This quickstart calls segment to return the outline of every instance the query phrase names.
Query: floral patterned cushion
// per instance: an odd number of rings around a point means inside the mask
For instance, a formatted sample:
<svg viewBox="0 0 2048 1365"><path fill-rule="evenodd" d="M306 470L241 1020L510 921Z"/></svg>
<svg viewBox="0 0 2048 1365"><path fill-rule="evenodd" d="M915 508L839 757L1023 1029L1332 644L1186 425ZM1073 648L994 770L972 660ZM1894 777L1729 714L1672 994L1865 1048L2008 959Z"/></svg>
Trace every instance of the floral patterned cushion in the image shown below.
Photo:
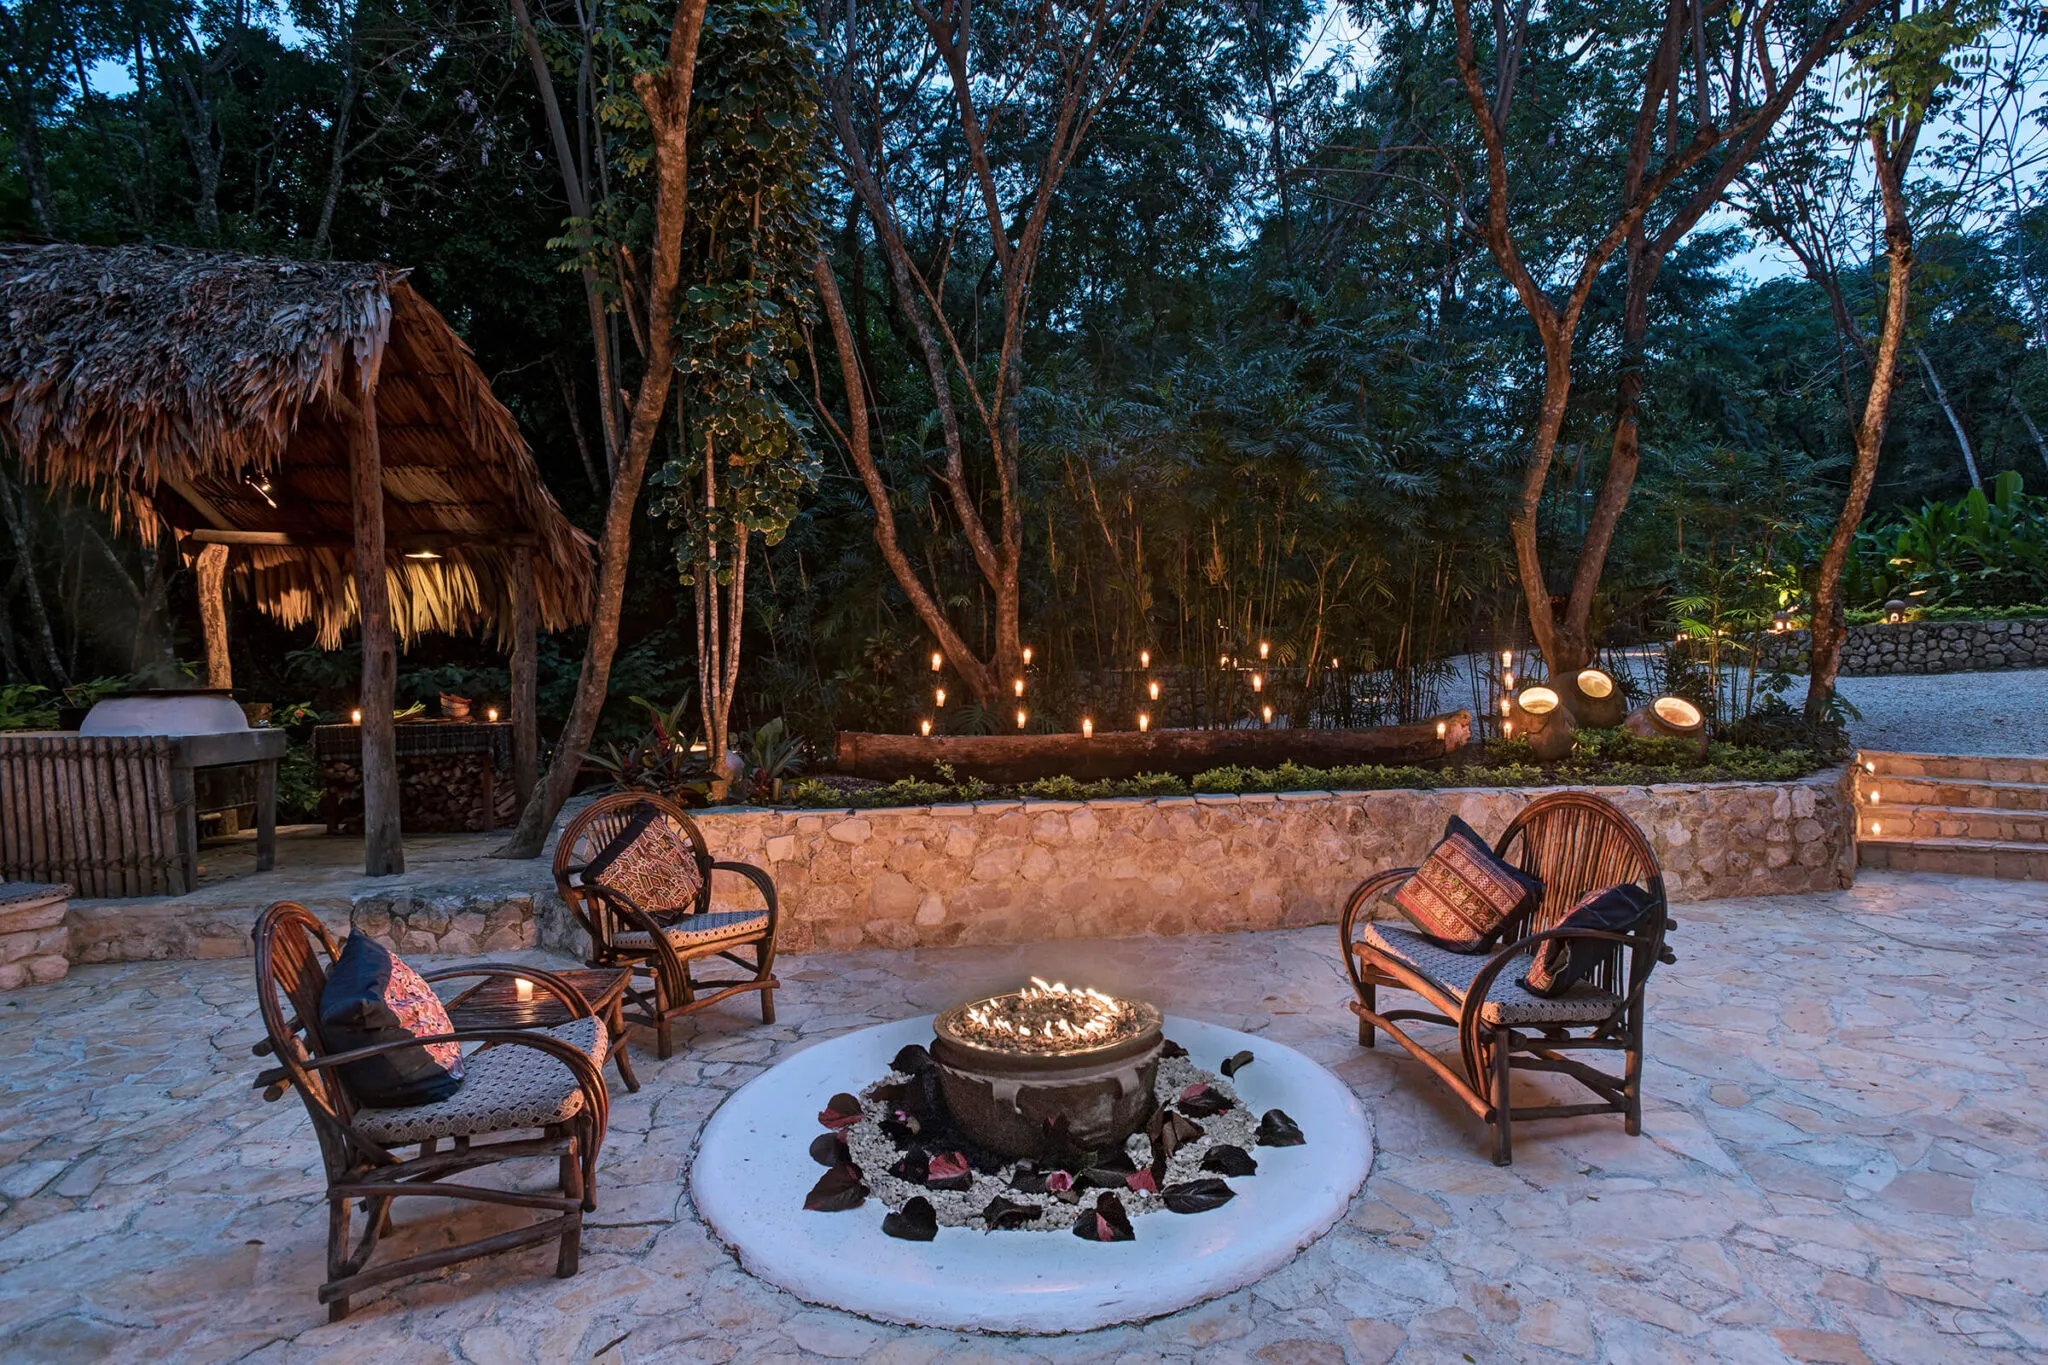
<svg viewBox="0 0 2048 1365"><path fill-rule="evenodd" d="M623 829L584 868L582 879L624 894L639 908L655 915L695 910L704 883L696 849L687 832L651 804L637 806Z"/></svg>
<svg viewBox="0 0 2048 1365"><path fill-rule="evenodd" d="M1570 939L1548 939L1538 944L1521 984L1544 998L1560 996L1589 974L1613 945L1585 940L1575 944ZM1643 920L1653 901L1647 888L1631 883L1587 893L1554 928L1602 930L1627 933Z"/></svg>
<svg viewBox="0 0 2048 1365"><path fill-rule="evenodd" d="M1509 920L1532 903L1542 890L1542 881L1499 859L1470 826L1454 815L1423 865L1394 894L1395 907L1419 930L1453 952L1476 953L1485 950Z"/></svg>
<svg viewBox="0 0 2048 1365"><path fill-rule="evenodd" d="M419 974L364 932L351 933L326 978L320 1001L320 1034L331 1053L453 1032L448 1015L439 997ZM460 1047L452 1041L397 1049L340 1067L342 1081L361 1104L380 1106L411 1106L443 1100L457 1091L465 1075Z"/></svg>

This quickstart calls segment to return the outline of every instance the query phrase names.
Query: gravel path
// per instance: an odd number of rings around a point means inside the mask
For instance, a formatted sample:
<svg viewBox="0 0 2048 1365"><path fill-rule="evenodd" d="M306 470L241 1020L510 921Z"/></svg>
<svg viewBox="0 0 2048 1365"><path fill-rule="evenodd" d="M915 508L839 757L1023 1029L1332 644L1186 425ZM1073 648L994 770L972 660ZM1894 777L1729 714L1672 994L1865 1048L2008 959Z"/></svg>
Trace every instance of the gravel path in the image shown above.
<svg viewBox="0 0 2048 1365"><path fill-rule="evenodd" d="M1862 715L1850 727L1855 742L1868 748L1906 752L2048 756L2048 668L1986 672L1841 678L1837 688ZM1439 705L1445 709L1472 705L1468 671L1474 659L1454 660L1452 677L1439 689ZM1804 697L1805 678L1797 675L1786 696L1796 707Z"/></svg>
<svg viewBox="0 0 2048 1365"><path fill-rule="evenodd" d="M1838 680L1839 691L1862 715L1850 728L1858 745L1882 750L1961 754L2048 755L2048 669L1846 678ZM1803 678L1795 683L1791 696L1803 696Z"/></svg>

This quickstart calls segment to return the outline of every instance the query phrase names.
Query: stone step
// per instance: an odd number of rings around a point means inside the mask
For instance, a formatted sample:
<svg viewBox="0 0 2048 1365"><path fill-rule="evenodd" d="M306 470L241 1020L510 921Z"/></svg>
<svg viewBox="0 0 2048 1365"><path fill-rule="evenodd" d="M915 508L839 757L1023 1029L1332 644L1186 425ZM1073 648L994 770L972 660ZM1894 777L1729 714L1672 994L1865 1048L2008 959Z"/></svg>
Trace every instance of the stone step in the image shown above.
<svg viewBox="0 0 2048 1365"><path fill-rule="evenodd" d="M1858 762L1866 775L1925 777L1954 780L2039 784L2048 784L2048 757L2032 756L1948 755L1902 753L1865 750L1858 753Z"/></svg>
<svg viewBox="0 0 2048 1365"><path fill-rule="evenodd" d="M1896 839L1864 835L1859 838L1858 859L1860 867L2018 880L2048 881L2048 846L1998 841L1951 838Z"/></svg>
<svg viewBox="0 0 2048 1365"><path fill-rule="evenodd" d="M2048 845L2048 810L2036 809L2013 810L1993 807L1896 804L1886 801L1861 810L1862 834L1868 836L1874 824L1882 831L1879 837L1899 839L1963 839L2022 844Z"/></svg>
<svg viewBox="0 0 2048 1365"><path fill-rule="evenodd" d="M1859 805L1868 805L1871 792L1879 794L1881 806L1910 805L1945 807L1984 807L2012 811L2048 811L2048 784L1889 776L1861 773L1858 782Z"/></svg>

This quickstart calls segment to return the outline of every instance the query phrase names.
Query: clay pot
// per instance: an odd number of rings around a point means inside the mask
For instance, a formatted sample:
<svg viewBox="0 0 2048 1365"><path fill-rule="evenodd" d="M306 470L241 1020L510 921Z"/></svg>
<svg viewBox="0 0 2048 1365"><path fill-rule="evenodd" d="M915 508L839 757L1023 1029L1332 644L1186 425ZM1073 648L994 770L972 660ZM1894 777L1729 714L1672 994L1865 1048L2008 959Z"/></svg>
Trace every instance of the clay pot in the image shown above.
<svg viewBox="0 0 2048 1365"><path fill-rule="evenodd" d="M1684 740L1694 745L1701 756L1705 755L1709 742L1703 714L1694 704L1681 698L1667 696L1657 698L1636 708L1628 714L1623 723L1624 730L1644 738L1672 738Z"/></svg>
<svg viewBox="0 0 2048 1365"><path fill-rule="evenodd" d="M1587 668L1574 675L1569 686L1559 689L1577 724L1586 728L1608 729L1620 726L1629 709L1616 680L1605 671L1595 668Z"/></svg>
<svg viewBox="0 0 2048 1365"><path fill-rule="evenodd" d="M1559 691L1546 684L1523 687L1515 696L1509 715L1513 736L1525 738L1538 758L1550 763L1561 760L1571 753L1575 723L1572 713Z"/></svg>

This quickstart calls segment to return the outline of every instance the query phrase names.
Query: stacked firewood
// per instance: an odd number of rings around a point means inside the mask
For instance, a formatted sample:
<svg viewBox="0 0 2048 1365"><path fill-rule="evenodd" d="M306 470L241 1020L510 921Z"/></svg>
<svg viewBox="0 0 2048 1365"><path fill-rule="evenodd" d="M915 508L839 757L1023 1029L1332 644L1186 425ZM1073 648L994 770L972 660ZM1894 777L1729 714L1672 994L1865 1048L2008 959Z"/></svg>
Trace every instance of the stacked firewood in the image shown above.
<svg viewBox="0 0 2048 1365"><path fill-rule="evenodd" d="M476 832L510 825L517 815L517 804L509 773L494 773L490 787L493 809L488 824L485 819L486 759L482 753L446 753L398 758L401 825L406 832L425 833ZM362 826L361 768L356 763L330 758L323 765L331 828L350 833L359 832Z"/></svg>

